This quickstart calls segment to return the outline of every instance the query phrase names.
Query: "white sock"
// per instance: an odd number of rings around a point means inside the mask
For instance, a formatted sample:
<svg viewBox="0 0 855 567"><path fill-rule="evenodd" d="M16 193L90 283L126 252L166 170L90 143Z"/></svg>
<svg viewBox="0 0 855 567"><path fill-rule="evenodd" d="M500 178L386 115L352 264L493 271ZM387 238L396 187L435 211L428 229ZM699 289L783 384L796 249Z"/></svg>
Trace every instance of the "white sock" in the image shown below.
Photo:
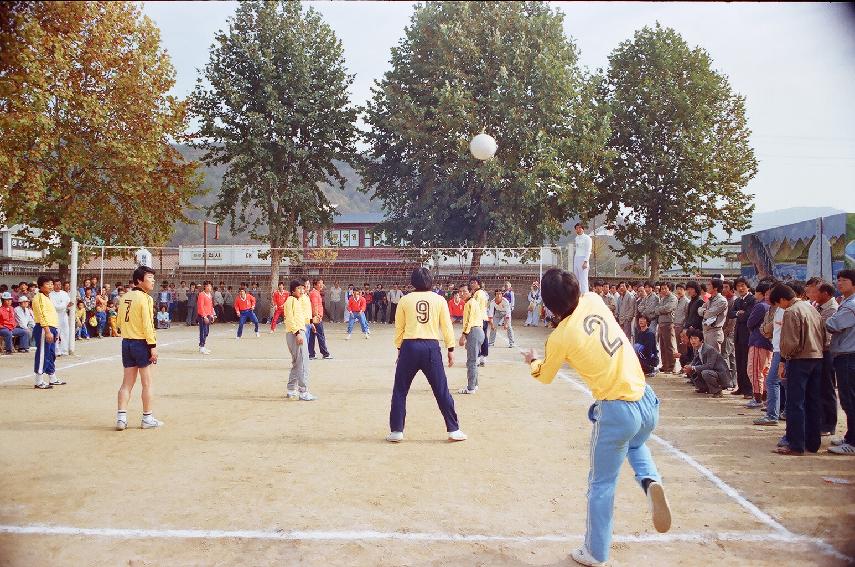
<svg viewBox="0 0 855 567"><path fill-rule="evenodd" d="M122 421L127 422L127 411L125 410L120 410L118 411L117 412L117 421Z"/></svg>
<svg viewBox="0 0 855 567"><path fill-rule="evenodd" d="M49 381L51 382L56 381L56 375L54 374L50 374L49 377Z"/></svg>
<svg viewBox="0 0 855 567"><path fill-rule="evenodd" d="M152 421L153 419L153 417L152 412L144 412L142 416L142 419L145 421Z"/></svg>
<svg viewBox="0 0 855 567"><path fill-rule="evenodd" d="M39 384L44 382L42 374L36 374L35 381L35 385L39 385Z"/></svg>

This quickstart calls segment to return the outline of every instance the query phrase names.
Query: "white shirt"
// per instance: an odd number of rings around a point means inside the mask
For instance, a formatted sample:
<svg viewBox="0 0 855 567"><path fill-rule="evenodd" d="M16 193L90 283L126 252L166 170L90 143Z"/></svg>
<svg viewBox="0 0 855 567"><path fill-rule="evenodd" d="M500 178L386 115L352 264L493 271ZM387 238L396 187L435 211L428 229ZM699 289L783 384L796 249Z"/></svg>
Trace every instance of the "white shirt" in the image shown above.
<svg viewBox="0 0 855 567"><path fill-rule="evenodd" d="M403 292L400 290L396 290L394 289L389 292L389 299L390 303L397 304L403 296Z"/></svg>
<svg viewBox="0 0 855 567"><path fill-rule="evenodd" d="M577 260L587 260L590 258L592 245L592 240L590 236L584 233L575 237L575 251L574 258Z"/></svg>
<svg viewBox="0 0 855 567"><path fill-rule="evenodd" d="M24 309L23 307L19 306L14 309L16 324L18 328L31 329L35 326L34 315L31 308Z"/></svg>
<svg viewBox="0 0 855 567"><path fill-rule="evenodd" d="M772 343L774 352L780 352L780 348L781 332L784 314L786 310L779 307L775 312L773 320L773 330Z"/></svg>
<svg viewBox="0 0 855 567"><path fill-rule="evenodd" d="M498 311L501 315L502 318L507 315L510 311L511 307L509 301L503 297L501 303L497 304L494 299L489 302L488 309L488 317L492 318L495 317L495 313Z"/></svg>
<svg viewBox="0 0 855 567"><path fill-rule="evenodd" d="M61 316L67 314L68 304L71 302L69 294L63 290L59 291L54 291L49 294L49 298L55 309Z"/></svg>

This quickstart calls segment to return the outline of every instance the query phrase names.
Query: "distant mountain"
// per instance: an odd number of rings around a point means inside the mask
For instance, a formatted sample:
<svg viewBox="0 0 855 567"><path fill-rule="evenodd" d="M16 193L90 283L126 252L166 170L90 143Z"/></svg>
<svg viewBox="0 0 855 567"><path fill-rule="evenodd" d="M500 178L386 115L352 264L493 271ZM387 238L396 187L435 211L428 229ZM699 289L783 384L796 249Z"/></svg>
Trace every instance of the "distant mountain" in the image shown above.
<svg viewBox="0 0 855 567"><path fill-rule="evenodd" d="M222 183L227 166L208 167L203 165L202 170L204 178L202 187L206 192L191 202L198 210L186 210L186 214L193 222L192 224L176 223L174 233L167 246L176 246L202 243L203 239L201 223L206 217L205 209L214 204ZM337 210L341 213L382 212L379 202L371 201L369 196L359 191L361 179L356 171L346 163L340 162L336 164L346 181L344 189L326 184L322 187L330 202L338 205ZM255 242L245 233L232 234L228 228L228 220L220 229L220 241L213 241L213 230L209 229L209 244L234 244ZM202 152L188 146L181 145L177 148L187 160L200 160Z"/></svg>

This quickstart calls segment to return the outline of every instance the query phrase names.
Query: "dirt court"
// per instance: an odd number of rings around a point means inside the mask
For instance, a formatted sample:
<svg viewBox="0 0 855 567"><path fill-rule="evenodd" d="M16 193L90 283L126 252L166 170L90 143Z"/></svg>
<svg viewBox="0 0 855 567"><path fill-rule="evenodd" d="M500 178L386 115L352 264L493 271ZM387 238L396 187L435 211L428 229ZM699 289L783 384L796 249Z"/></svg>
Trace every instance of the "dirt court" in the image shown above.
<svg viewBox="0 0 855 567"><path fill-rule="evenodd" d="M309 374L314 403L283 400L290 360L282 332L235 340L232 324L213 327L208 358L198 354L196 328L179 327L159 332L155 414L167 424L160 430L141 430L139 390L133 392L127 431L115 432L115 396L122 377L118 338L79 342L76 356L58 359L60 374L69 384L46 391L32 389L32 354L0 359L0 565L572 565L567 553L583 539L590 425L586 417L590 399L569 370L549 387L530 378L517 350L508 348L502 332L481 375L478 394L453 396L467 442L446 443L444 425L426 381L417 377L409 398L405 443L385 443L395 355L390 325L374 325L372 339L344 341L343 325L326 327L333 359L312 361ZM796 459L770 454L784 428L758 428L749 423L759 412L742 408L743 399L712 400L696 396L680 377L661 375L649 381L661 399L661 422L650 444L669 494L675 521L668 535L654 532L645 499L626 464L617 487L612 565L699 565L703 563L753 566L846 565L855 557L855 460L826 453ZM517 326L520 346L541 348L548 331ZM453 390L465 385L465 353L458 349L455 367L448 371ZM848 480L850 484L830 484L823 476Z"/></svg>

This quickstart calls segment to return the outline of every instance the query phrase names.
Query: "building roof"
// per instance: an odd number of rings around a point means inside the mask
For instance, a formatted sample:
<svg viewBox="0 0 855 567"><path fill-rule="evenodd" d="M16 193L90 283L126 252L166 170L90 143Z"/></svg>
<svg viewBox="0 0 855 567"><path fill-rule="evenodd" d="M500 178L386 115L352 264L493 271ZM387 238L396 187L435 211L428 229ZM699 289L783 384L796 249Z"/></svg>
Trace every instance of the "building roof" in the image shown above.
<svg viewBox="0 0 855 567"><path fill-rule="evenodd" d="M337 214L334 219L334 224L377 224L383 222L386 216L382 213L346 213L344 214Z"/></svg>

